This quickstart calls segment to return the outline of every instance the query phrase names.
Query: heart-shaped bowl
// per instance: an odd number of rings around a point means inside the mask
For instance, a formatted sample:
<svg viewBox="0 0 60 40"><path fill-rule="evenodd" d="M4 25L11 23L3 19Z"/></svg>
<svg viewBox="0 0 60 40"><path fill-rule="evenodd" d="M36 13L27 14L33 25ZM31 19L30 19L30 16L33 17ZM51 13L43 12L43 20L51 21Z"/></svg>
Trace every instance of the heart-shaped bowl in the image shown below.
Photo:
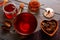
<svg viewBox="0 0 60 40"><path fill-rule="evenodd" d="M52 36L57 32L58 28L58 22L56 20L52 19L52 20L47 21L49 20L43 20L41 23L41 28L43 31L45 33L50 36Z"/></svg>

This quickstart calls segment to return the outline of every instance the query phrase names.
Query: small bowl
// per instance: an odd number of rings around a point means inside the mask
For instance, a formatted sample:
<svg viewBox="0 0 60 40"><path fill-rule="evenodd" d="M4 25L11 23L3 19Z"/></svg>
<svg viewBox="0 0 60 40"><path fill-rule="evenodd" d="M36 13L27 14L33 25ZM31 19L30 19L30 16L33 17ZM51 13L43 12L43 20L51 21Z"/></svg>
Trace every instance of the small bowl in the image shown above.
<svg viewBox="0 0 60 40"><path fill-rule="evenodd" d="M33 14L37 14L39 12L40 4L38 1L30 1L28 7L29 12L31 12Z"/></svg>
<svg viewBox="0 0 60 40"><path fill-rule="evenodd" d="M45 12L43 14L44 17L48 18L52 18L54 15L54 10L51 8L45 8Z"/></svg>
<svg viewBox="0 0 60 40"><path fill-rule="evenodd" d="M52 20L47 21L49 20L43 20L41 23L41 28L43 31L45 33L50 36L53 36L58 30L58 22L56 20L52 19Z"/></svg>

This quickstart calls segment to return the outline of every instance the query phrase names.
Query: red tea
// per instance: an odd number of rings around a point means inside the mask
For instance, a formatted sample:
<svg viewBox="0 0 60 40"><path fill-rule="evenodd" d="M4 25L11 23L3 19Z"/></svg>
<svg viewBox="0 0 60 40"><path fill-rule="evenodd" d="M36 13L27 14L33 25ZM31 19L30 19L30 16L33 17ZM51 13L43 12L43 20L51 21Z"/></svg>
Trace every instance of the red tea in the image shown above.
<svg viewBox="0 0 60 40"><path fill-rule="evenodd" d="M34 32L37 26L37 21L35 17L31 14L26 12L19 14L16 18L14 24L15 30L20 34L25 35L30 34Z"/></svg>
<svg viewBox="0 0 60 40"><path fill-rule="evenodd" d="M16 16L18 11L17 12L17 8L13 5L15 4L9 4L5 6L4 7L5 12L4 12L6 17L9 19L11 19Z"/></svg>
<svg viewBox="0 0 60 40"><path fill-rule="evenodd" d="M2 6L4 2L0 2L0 6Z"/></svg>

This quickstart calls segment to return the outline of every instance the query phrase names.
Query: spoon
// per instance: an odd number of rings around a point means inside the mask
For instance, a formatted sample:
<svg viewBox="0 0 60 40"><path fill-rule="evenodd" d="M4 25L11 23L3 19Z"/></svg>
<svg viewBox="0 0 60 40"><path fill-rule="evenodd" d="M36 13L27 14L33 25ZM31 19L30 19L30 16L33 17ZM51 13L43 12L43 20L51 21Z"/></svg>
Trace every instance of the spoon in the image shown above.
<svg viewBox="0 0 60 40"><path fill-rule="evenodd" d="M24 7L24 3L21 3L19 7L19 11L17 15L19 15L22 11Z"/></svg>

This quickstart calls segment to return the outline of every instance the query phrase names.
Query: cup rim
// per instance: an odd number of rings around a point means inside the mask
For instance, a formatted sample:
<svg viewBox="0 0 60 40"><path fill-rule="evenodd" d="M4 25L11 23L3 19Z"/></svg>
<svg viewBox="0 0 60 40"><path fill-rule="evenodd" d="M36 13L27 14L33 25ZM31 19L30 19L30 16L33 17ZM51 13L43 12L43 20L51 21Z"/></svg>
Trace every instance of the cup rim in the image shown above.
<svg viewBox="0 0 60 40"><path fill-rule="evenodd" d="M19 34L24 35L28 35L30 34L26 34L19 32L14 26L15 31Z"/></svg>

